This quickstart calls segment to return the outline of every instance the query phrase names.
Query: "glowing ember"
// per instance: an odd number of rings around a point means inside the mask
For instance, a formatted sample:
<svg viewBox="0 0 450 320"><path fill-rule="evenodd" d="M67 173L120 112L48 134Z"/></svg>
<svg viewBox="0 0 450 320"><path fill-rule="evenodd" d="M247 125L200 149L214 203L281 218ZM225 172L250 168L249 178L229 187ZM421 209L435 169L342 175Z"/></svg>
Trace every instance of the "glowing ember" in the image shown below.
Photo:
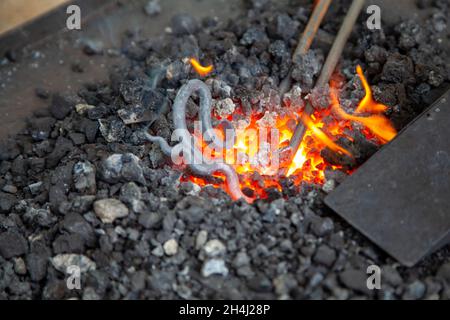
<svg viewBox="0 0 450 320"><path fill-rule="evenodd" d="M351 122L357 122L365 126L361 131L365 137L375 143L382 144L391 140L397 133L387 118L382 113L387 110L387 106L374 102L370 87L363 75L362 69L358 66L357 71L365 90L365 96L359 104L354 114L347 114L339 105L337 81L332 81L330 86L331 104L328 108L316 110L312 116L305 115L302 109L292 105L283 109L284 115L273 115L253 113L247 121L247 125L240 125L236 132L236 139L233 148L219 152L210 149L203 141L201 134L197 135L199 147L207 158L214 159L221 157L225 162L233 167L239 175L241 188L245 193L254 198L258 197L263 198L267 196L266 190L270 188L282 189L280 182L280 172L285 171L288 177L298 184L304 182L321 185L325 182L325 170L328 168L343 169L329 164L321 155L321 151L326 148L343 155L353 157L349 152L335 142L342 137L353 140L347 133L355 130ZM293 119L299 119L304 122L307 129L299 149L290 164L285 161L285 152L290 152L289 142L293 135L295 127ZM214 176L218 181L209 181L196 177L185 175L182 179L191 181L201 186L209 184L226 189L225 184L220 182L223 177L219 175ZM236 101L236 114L243 115L242 106ZM223 132L217 131L218 135L224 136ZM234 119L229 117L230 122Z"/></svg>
<svg viewBox="0 0 450 320"><path fill-rule="evenodd" d="M199 75L204 77L211 73L214 69L212 65L206 66L206 67L201 65L198 60L194 59L196 58L191 58L189 61L192 66Z"/></svg>

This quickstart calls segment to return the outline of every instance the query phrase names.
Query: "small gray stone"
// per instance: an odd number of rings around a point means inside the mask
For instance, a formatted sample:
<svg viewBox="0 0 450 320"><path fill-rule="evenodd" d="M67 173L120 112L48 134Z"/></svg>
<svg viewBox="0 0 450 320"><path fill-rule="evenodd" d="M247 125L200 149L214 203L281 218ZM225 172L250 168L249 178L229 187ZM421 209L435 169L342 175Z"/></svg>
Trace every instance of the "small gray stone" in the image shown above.
<svg viewBox="0 0 450 320"><path fill-rule="evenodd" d="M120 201L116 199L110 198L108 199L99 200L94 203L94 210L96 214L100 219L104 223L112 223L118 218L122 218L128 216L129 212L128 208Z"/></svg>
<svg viewBox="0 0 450 320"><path fill-rule="evenodd" d="M82 300L93 301L100 300L101 298L96 292L94 288L90 287L86 287L83 292L82 299Z"/></svg>
<svg viewBox="0 0 450 320"><path fill-rule="evenodd" d="M196 246L195 244L196 250L200 250L205 244L207 240L208 236L208 232L206 230L202 230L197 234L196 241Z"/></svg>
<svg viewBox="0 0 450 320"><path fill-rule="evenodd" d="M164 251L163 247L159 244L152 250L152 254L155 256L160 257L164 256Z"/></svg>
<svg viewBox="0 0 450 320"><path fill-rule="evenodd" d="M389 265L385 265L387 266L382 267L382 275L383 281L395 287L399 285L403 282L403 280L398 271L393 267Z"/></svg>
<svg viewBox="0 0 450 320"><path fill-rule="evenodd" d="M5 185L2 189L4 192L12 194L16 194L18 190L16 189L18 188L13 185Z"/></svg>
<svg viewBox="0 0 450 320"><path fill-rule="evenodd" d="M329 267L333 264L336 259L336 254L335 250L332 249L326 245L321 245L317 250L316 254L314 256L314 261L318 263Z"/></svg>
<svg viewBox="0 0 450 320"><path fill-rule="evenodd" d="M437 276L438 277L447 281L450 283L450 262L445 264L444 264L438 269Z"/></svg>
<svg viewBox="0 0 450 320"><path fill-rule="evenodd" d="M356 291L362 293L370 294L370 291L367 286L367 275L364 271L360 270L352 269L348 269L339 274L339 279L341 282L343 284L348 288Z"/></svg>
<svg viewBox="0 0 450 320"><path fill-rule="evenodd" d="M235 112L235 106L234 101L229 98L225 98L227 99L220 100L216 102L214 109L216 113L220 118L225 119L227 118Z"/></svg>
<svg viewBox="0 0 450 320"><path fill-rule="evenodd" d="M25 275L27 272L27 270L25 262L22 258L19 257L14 259L14 269L16 273L16 274L21 275Z"/></svg>
<svg viewBox="0 0 450 320"><path fill-rule="evenodd" d="M143 175L143 170L140 164L140 161L138 157L131 153L127 153L125 154L114 154L110 156L101 163L100 168L100 174L103 180L109 183L116 183L120 181L127 182L133 181L138 183L145 184L145 179Z"/></svg>
<svg viewBox="0 0 450 320"><path fill-rule="evenodd" d="M153 212L145 212L141 214L140 213L138 220L139 224L143 226L144 228L149 229L155 228L161 224L162 218L160 214Z"/></svg>
<svg viewBox="0 0 450 320"><path fill-rule="evenodd" d="M29 189L32 195L36 195L40 193L42 190L43 183L40 180L39 182L33 183L29 185L28 184L28 189Z"/></svg>
<svg viewBox="0 0 450 320"><path fill-rule="evenodd" d="M333 221L329 218L328 217L324 219L317 217L312 222L311 227L312 231L316 236L321 237L322 237L330 233L334 230L334 225Z"/></svg>
<svg viewBox="0 0 450 320"><path fill-rule="evenodd" d="M6 259L9 259L13 257L20 256L26 253L28 249L28 244L26 240L23 236L16 232L11 231L7 231L0 234L0 256Z"/></svg>
<svg viewBox="0 0 450 320"><path fill-rule="evenodd" d="M96 170L93 164L88 161L83 162L79 162L74 165L73 170L73 175L75 187L78 191L82 193L95 194L96 192Z"/></svg>
<svg viewBox="0 0 450 320"><path fill-rule="evenodd" d="M204 245L200 254L201 259L210 258L216 258L221 257L225 254L226 250L226 248L224 244L220 241L216 239L214 239L209 241Z"/></svg>
<svg viewBox="0 0 450 320"><path fill-rule="evenodd" d="M0 192L0 213L9 213L9 212L15 203L16 202L16 198L14 195L7 193Z"/></svg>

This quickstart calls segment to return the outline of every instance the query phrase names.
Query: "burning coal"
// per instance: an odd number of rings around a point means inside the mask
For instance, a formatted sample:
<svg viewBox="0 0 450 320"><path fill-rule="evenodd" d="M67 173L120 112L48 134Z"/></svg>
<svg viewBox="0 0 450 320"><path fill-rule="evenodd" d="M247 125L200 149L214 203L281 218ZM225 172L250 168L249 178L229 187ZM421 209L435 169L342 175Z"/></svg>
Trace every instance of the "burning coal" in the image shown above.
<svg viewBox="0 0 450 320"><path fill-rule="evenodd" d="M173 163L189 169L184 178L202 186L209 184L224 188L234 200L242 198L251 203L255 198L265 198L267 188L276 188L281 191L282 187L280 180L284 174L298 184L304 182L321 185L325 182L325 168L345 169L326 162L321 153L326 148L345 157L353 158L351 152L337 142L340 138L353 139L347 132L355 130L352 123L356 122L364 127L363 133L367 139L379 145L387 142L395 137L396 131L384 113L387 107L374 101L370 87L359 65L356 70L366 93L352 115L344 111L339 102L339 81L335 79L330 84L330 106L316 110L311 116L303 112L303 104L299 106L293 101L287 101L282 113L269 112L261 113L254 112L246 116L240 101L233 102L233 114L226 116L215 114L212 110L211 94L208 87L200 80L192 80L182 87L178 93L173 108L173 120L176 129L172 136L172 142L177 143L172 147L162 138L144 134L146 140L159 143L165 154L171 157ZM198 93L200 101L200 119L194 125L194 133L189 132L186 117L186 103L194 92ZM293 135L296 121L303 121L307 130L299 149L293 157L289 142ZM200 75L205 76L213 70L213 66L203 67L194 58L189 61ZM233 119L236 114L241 116L239 122Z"/></svg>

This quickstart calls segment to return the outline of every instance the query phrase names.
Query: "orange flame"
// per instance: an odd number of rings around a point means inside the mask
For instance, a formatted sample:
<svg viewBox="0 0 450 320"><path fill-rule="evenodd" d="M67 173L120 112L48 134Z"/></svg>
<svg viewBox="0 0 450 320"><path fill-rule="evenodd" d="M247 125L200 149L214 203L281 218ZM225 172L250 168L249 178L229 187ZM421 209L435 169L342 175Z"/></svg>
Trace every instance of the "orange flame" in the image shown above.
<svg viewBox="0 0 450 320"><path fill-rule="evenodd" d="M373 100L372 93L370 86L367 81L363 73L362 69L360 65L358 65L356 69L358 75L362 83L365 90L365 96L361 101L355 111L357 113L362 113L366 112L373 113L382 113L388 110L387 106L378 103Z"/></svg>
<svg viewBox="0 0 450 320"><path fill-rule="evenodd" d="M199 75L204 77L211 73L214 69L213 65L206 66L202 66L199 62L199 61L194 58L190 58L190 60L189 60L191 65Z"/></svg>
<svg viewBox="0 0 450 320"><path fill-rule="evenodd" d="M339 116L344 119L360 123L366 127L377 137L384 143L391 141L396 136L397 132L395 128L392 125L389 119L385 115L381 114L387 110L387 106L378 103L373 100L371 89L366 80L359 64L357 67L357 72L363 84L366 93L364 99L359 104L355 112L356 113L364 112L372 114L368 116L361 116L348 114L341 108L336 88L335 88L335 84L332 80L330 87L330 91L333 111Z"/></svg>
<svg viewBox="0 0 450 320"><path fill-rule="evenodd" d="M348 156L352 157L351 153L349 152L345 149L338 145L332 140L321 130L317 127L309 116L305 113L304 113L301 118L307 128L311 130L314 136L315 137L321 141L321 142L332 150L336 152L345 154Z"/></svg>

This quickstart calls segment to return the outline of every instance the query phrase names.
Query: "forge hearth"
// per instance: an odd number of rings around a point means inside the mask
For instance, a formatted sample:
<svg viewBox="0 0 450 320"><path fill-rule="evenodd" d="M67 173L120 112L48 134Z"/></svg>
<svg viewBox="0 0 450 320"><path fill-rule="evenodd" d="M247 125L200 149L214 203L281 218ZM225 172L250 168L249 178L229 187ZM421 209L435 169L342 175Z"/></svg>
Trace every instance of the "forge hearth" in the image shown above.
<svg viewBox="0 0 450 320"><path fill-rule="evenodd" d="M446 187L447 167L445 132L447 103L432 128L426 113L419 120L413 121L448 89L450 80L448 31L448 0L418 1L415 19L392 18L389 2L382 10L390 13L380 30L368 30L364 7L334 70L322 86L316 84L352 1L333 0L310 47L300 57L293 54L313 12L313 1L230 0L236 7L219 8L224 2L161 0L161 12L153 10L158 1L136 8L127 2L95 14L82 32L55 34L46 41L16 51L18 59L3 59L0 68L0 110L5 110L5 128L13 115L36 107L24 130L0 143L0 298L203 299L213 298L246 299L446 299L450 298L449 245L417 262L448 233ZM75 292L65 288L65 269L70 264L82 265L83 288ZM366 285L367 267L377 265L382 271L382 290L369 290ZM437 162L421 174L423 184L413 185L411 171L431 157ZM408 197L420 194L420 207L390 187L404 185ZM290 144L300 123L304 128L297 153ZM420 234L425 221L419 218L429 209L433 225ZM433 194L426 194L428 177L432 175ZM84 50L91 43L98 43L100 50ZM292 83L285 93L282 88L286 78ZM378 246L410 267L402 266ZM215 8L219 19L209 13ZM29 109L19 107L24 100ZM402 234L400 245L395 233ZM422 157L414 158L420 148Z"/></svg>

